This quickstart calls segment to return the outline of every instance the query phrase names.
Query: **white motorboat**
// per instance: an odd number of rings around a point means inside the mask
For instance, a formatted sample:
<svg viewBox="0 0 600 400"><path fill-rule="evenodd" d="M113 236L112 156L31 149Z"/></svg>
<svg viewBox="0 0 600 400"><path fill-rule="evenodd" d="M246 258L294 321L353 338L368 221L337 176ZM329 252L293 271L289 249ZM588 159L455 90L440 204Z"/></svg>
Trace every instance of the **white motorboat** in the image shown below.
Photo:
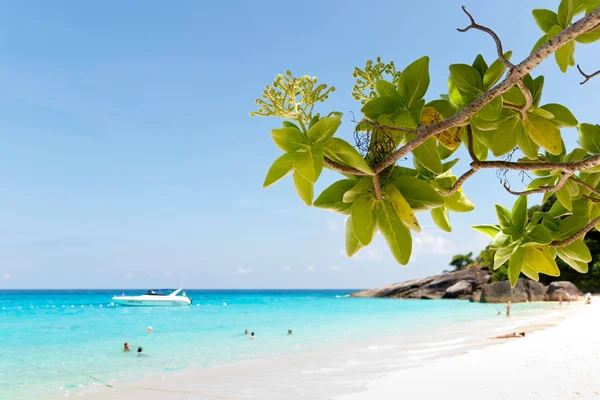
<svg viewBox="0 0 600 400"><path fill-rule="evenodd" d="M115 296L111 299L114 303L123 306L166 306L170 307L175 306L188 306L192 304L192 299L186 296L185 292L182 292L182 288L167 292L160 290L149 290L146 294L137 296L129 296L123 295L119 296Z"/></svg>

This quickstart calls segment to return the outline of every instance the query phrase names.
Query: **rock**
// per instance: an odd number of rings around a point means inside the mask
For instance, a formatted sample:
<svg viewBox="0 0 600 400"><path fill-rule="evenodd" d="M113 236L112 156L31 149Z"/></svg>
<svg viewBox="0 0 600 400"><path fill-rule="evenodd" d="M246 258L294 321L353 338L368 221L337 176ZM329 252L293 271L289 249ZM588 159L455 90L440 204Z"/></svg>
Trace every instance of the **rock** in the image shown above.
<svg viewBox="0 0 600 400"><path fill-rule="evenodd" d="M472 302L480 302L482 291L480 290L478 290L474 292L473 293L469 298L469 301Z"/></svg>
<svg viewBox="0 0 600 400"><path fill-rule="evenodd" d="M472 293L473 286L473 282L463 280L458 282L446 289L444 296L444 298L456 298L469 295Z"/></svg>
<svg viewBox="0 0 600 400"><path fill-rule="evenodd" d="M353 297L383 297L400 298L423 299L439 299L445 297L447 289L462 281L471 285L471 291L473 287L478 287L489 282L490 278L489 271L473 267L454 272L434 276L426 278L397 283L379 288L361 291L352 294ZM465 296L465 298L469 296L470 292L463 294L456 294L457 297Z"/></svg>
<svg viewBox="0 0 600 400"><path fill-rule="evenodd" d="M546 288L542 283L524 279L518 279L517 283L514 288L511 289L510 282L506 281L496 282L489 284L483 286L481 295L480 302L493 303L504 303L509 301L514 302L539 301L543 301L545 297Z"/></svg>
<svg viewBox="0 0 600 400"><path fill-rule="evenodd" d="M547 289L545 299L548 301L559 301L559 295L563 294L562 295L562 300L566 302L569 297L572 300L578 300L584 295L572 282L566 281L557 281L550 283Z"/></svg>

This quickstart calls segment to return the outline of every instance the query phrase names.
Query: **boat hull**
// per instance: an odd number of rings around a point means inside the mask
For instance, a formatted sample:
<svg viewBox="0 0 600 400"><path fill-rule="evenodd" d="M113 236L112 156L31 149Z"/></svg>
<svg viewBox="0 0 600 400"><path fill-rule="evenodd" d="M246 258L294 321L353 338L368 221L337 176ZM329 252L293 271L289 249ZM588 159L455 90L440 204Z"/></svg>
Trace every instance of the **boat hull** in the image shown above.
<svg viewBox="0 0 600 400"><path fill-rule="evenodd" d="M163 299L145 299L133 297L120 297L116 296L111 300L116 304L121 306L134 307L174 307L191 306L191 300L185 297L171 298L167 296Z"/></svg>

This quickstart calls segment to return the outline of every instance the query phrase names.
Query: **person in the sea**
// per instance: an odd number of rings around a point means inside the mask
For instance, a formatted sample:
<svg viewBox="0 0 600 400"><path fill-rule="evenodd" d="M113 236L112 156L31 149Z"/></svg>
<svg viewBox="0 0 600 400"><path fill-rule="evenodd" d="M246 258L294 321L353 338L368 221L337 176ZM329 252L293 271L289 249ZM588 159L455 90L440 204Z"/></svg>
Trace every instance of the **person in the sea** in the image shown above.
<svg viewBox="0 0 600 400"><path fill-rule="evenodd" d="M128 342L125 342L124 345L123 350L124 352L128 352L132 349L131 348Z"/></svg>
<svg viewBox="0 0 600 400"><path fill-rule="evenodd" d="M520 332L518 333L514 332L509 334L504 335L500 335L492 338L490 339L499 339L514 338L525 337L526 333L524 332Z"/></svg>
<svg viewBox="0 0 600 400"><path fill-rule="evenodd" d="M255 335L254 332L251 332L250 340L251 339L255 339Z"/></svg>
<svg viewBox="0 0 600 400"><path fill-rule="evenodd" d="M143 355L142 352L142 347L138 347L137 352L138 356L142 356Z"/></svg>
<svg viewBox="0 0 600 400"><path fill-rule="evenodd" d="M591 304L591 293L587 292L589 293L586 293L585 298L585 304L587 305Z"/></svg>
<svg viewBox="0 0 600 400"><path fill-rule="evenodd" d="M149 333L152 333L153 331L153 329L150 325L147 329L148 334Z"/></svg>
<svg viewBox="0 0 600 400"><path fill-rule="evenodd" d="M246 328L245 330L245 335L249 334L248 333L248 331Z"/></svg>
<svg viewBox="0 0 600 400"><path fill-rule="evenodd" d="M509 300L506 305L506 317L510 317L511 306L511 302Z"/></svg>
<svg viewBox="0 0 600 400"><path fill-rule="evenodd" d="M292 335L292 330L290 330L292 329L288 330L288 335Z"/></svg>

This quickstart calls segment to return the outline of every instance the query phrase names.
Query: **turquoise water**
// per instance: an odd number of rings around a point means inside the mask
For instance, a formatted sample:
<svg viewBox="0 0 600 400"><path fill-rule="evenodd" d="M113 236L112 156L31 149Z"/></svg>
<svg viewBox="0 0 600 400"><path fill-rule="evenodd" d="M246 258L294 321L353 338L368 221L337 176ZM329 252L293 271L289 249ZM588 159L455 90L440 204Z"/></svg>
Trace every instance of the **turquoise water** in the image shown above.
<svg viewBox="0 0 600 400"><path fill-rule="evenodd" d="M450 324L495 317L502 306L445 300L433 301L348 298L349 290L263 291L187 291L187 295L195 300L193 306L177 308L136 308L111 306L111 296L121 294L122 290L97 291L0 291L0 399L39 399L63 395L99 382L113 383L145 377L165 371L175 371L193 367L205 367L293 352L311 350L357 340L440 329ZM120 350L127 340L134 349L142 345L146 356L138 357L134 352L125 353ZM257 340L248 340L243 329L256 332ZM143 291L124 291L129 295L143 294ZM153 326L153 334L147 334L147 326ZM515 307L538 307L534 303ZM288 329L293 329L293 335L287 336Z"/></svg>

